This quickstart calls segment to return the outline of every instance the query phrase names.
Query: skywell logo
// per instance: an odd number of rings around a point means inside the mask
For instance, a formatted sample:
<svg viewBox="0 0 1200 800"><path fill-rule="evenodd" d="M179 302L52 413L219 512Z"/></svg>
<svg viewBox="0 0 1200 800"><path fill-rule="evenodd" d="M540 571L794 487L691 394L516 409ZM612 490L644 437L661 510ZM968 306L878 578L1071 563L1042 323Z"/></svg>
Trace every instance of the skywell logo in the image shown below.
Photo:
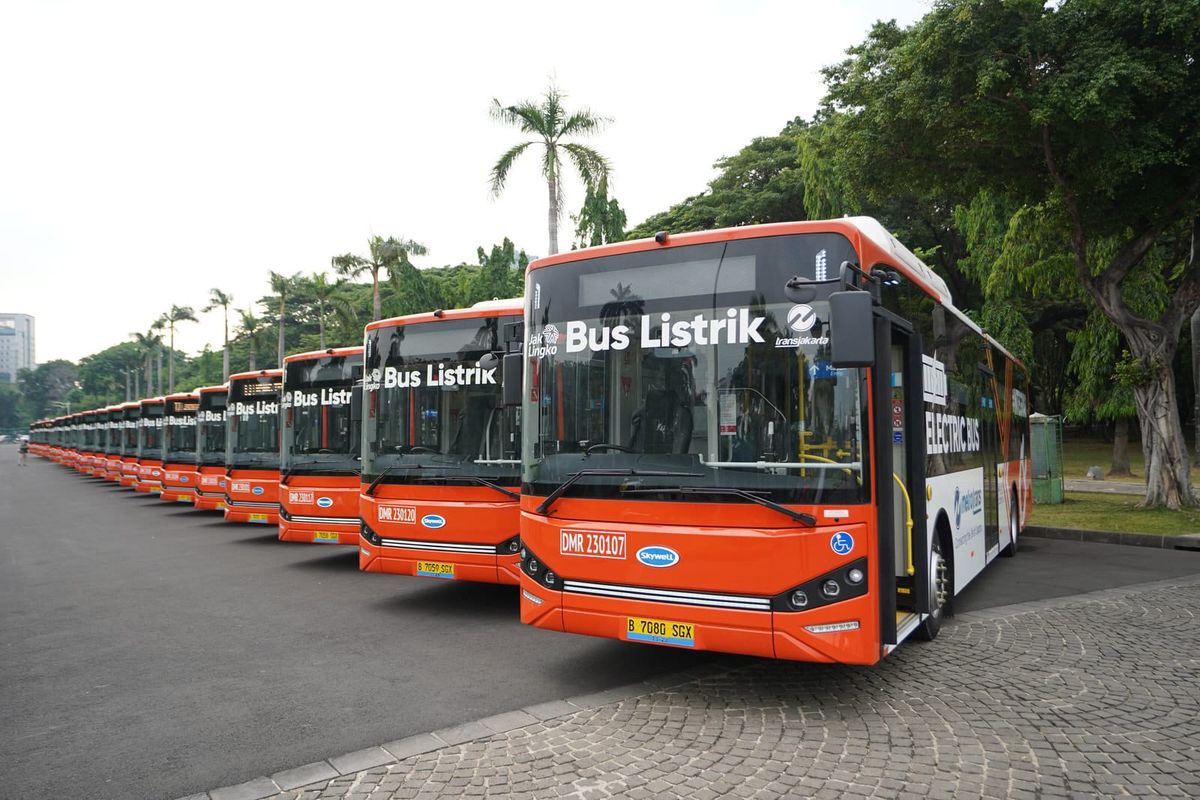
<svg viewBox="0 0 1200 800"><path fill-rule="evenodd" d="M664 568L676 565L680 559L678 553L672 549L661 546L650 546L640 549L636 554L636 558L644 565L656 568Z"/></svg>

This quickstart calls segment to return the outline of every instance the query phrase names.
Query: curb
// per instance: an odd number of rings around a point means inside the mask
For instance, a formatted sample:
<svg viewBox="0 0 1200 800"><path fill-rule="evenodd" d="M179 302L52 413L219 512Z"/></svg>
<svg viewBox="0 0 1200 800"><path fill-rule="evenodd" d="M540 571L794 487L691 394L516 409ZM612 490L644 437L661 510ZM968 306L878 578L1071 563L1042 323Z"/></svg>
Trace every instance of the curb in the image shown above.
<svg viewBox="0 0 1200 800"><path fill-rule="evenodd" d="M640 682L576 696L563 700L554 700L429 732L412 735L401 739L277 772L270 776L260 776L238 784L189 795L179 800L258 800L316 783L399 762L413 756L522 728L534 724L592 709L726 672L729 668L709 665L653 677Z"/></svg>
<svg viewBox="0 0 1200 800"><path fill-rule="evenodd" d="M1027 526L1022 534L1030 537L1141 547L1200 551L1200 534L1169 535L1069 529L1049 527Z"/></svg>

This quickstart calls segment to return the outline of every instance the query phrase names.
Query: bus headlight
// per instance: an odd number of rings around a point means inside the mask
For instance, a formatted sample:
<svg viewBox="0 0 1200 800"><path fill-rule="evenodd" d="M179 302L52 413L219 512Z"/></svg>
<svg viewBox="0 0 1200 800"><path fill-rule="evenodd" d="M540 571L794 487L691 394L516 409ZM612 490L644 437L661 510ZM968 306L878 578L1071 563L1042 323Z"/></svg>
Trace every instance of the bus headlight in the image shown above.
<svg viewBox="0 0 1200 800"><path fill-rule="evenodd" d="M802 609L808 606L809 602L807 594L801 590L797 590L792 593L790 599L791 604L796 608Z"/></svg>
<svg viewBox="0 0 1200 800"><path fill-rule="evenodd" d="M826 597L835 598L839 596L841 592L841 586L835 579L830 579L823 582L821 591Z"/></svg>
<svg viewBox="0 0 1200 800"><path fill-rule="evenodd" d="M869 593L868 558L861 557L792 587L770 599L772 611L790 613L804 612L862 597Z"/></svg>
<svg viewBox="0 0 1200 800"><path fill-rule="evenodd" d="M846 579L848 583L855 585L861 584L865 578L865 574L862 569L856 568L852 568L846 572Z"/></svg>

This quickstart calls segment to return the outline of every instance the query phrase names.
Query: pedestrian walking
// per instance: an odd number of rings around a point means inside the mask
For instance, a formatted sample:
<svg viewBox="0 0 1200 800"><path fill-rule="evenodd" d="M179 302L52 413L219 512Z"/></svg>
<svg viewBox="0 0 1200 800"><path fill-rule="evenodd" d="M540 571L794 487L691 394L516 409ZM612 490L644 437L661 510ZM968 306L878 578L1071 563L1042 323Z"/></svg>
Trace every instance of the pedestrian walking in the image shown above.
<svg viewBox="0 0 1200 800"><path fill-rule="evenodd" d="M19 448L19 466L27 466L27 455L29 448L29 444L27 440L21 440Z"/></svg>

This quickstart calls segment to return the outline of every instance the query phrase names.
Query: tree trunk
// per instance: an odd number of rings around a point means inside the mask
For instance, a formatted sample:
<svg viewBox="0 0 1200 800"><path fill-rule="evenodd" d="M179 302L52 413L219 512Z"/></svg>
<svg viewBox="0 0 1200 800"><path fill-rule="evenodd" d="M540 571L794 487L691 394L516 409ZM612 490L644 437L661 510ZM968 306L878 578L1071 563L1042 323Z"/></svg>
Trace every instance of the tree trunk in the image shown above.
<svg viewBox="0 0 1200 800"><path fill-rule="evenodd" d="M162 389L163 383L162 379L163 365L161 346L159 346L156 351L157 357L157 379L156 384L157 388L156 395L160 397L163 393Z"/></svg>
<svg viewBox="0 0 1200 800"><path fill-rule="evenodd" d="M173 339L173 323L170 329L170 347L168 360L169 364L168 370L168 394L174 394L174 379L175 353Z"/></svg>
<svg viewBox="0 0 1200 800"><path fill-rule="evenodd" d="M131 389L130 374L127 369L125 372L125 402L130 402L131 398Z"/></svg>
<svg viewBox="0 0 1200 800"><path fill-rule="evenodd" d="M230 368L230 352L228 332L228 306L224 306L224 340L223 363L223 381L227 381L229 376Z"/></svg>
<svg viewBox="0 0 1200 800"><path fill-rule="evenodd" d="M1200 464L1200 308L1196 309L1190 320L1190 327L1192 350L1192 364L1194 403L1194 415L1193 422L1195 442L1195 462Z"/></svg>
<svg viewBox="0 0 1200 800"><path fill-rule="evenodd" d="M251 336L248 359L248 370L252 372L257 370L256 347L253 337Z"/></svg>
<svg viewBox="0 0 1200 800"><path fill-rule="evenodd" d="M548 220L549 240L549 255L554 255L558 253L558 229L559 211L557 178L555 173L551 172L547 179L549 200Z"/></svg>
<svg viewBox="0 0 1200 800"><path fill-rule="evenodd" d="M373 321L377 321L381 319L381 300L379 286L379 275L378 277L379 267L372 268L373 292Z"/></svg>
<svg viewBox="0 0 1200 800"><path fill-rule="evenodd" d="M144 372L144 380L146 387L146 395L152 394L153 389L153 351L146 353ZM139 397L139 400L143 398Z"/></svg>
<svg viewBox="0 0 1200 800"><path fill-rule="evenodd" d="M285 350L285 303L281 301L279 312L278 352L278 360L277 364L278 368L282 369Z"/></svg>
<svg viewBox="0 0 1200 800"><path fill-rule="evenodd" d="M1108 477L1125 476L1131 476L1129 452L1129 420L1124 416L1115 421L1113 450L1111 467L1108 473Z"/></svg>
<svg viewBox="0 0 1200 800"><path fill-rule="evenodd" d="M134 386L134 397L140 398L140 377L137 370L133 370ZM128 400L132 403L132 397Z"/></svg>
<svg viewBox="0 0 1200 800"><path fill-rule="evenodd" d="M1172 364L1173 348L1153 346L1141 329L1125 334L1134 355L1145 367L1146 379L1133 387L1143 441L1143 449L1146 459L1146 495L1141 507L1163 506L1176 510L1186 506L1197 506L1197 496L1191 485L1189 455L1179 415Z"/></svg>
<svg viewBox="0 0 1200 800"><path fill-rule="evenodd" d="M319 327L319 349L324 351L326 347L324 315L323 311L319 313L318 319Z"/></svg>

